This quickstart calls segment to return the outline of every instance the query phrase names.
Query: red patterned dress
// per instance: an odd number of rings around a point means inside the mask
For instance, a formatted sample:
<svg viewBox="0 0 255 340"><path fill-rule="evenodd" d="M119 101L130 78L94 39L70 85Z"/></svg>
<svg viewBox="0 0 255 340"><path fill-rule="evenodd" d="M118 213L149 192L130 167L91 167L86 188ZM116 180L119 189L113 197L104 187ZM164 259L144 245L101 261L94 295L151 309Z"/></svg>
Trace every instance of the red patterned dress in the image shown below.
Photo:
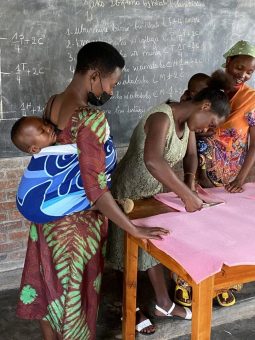
<svg viewBox="0 0 255 340"><path fill-rule="evenodd" d="M96 336L96 321L99 303L99 297L106 244L108 221L102 214L95 210L87 210L64 217L54 222L43 224L31 224L26 257L23 273L17 309L17 316L26 319L40 319L49 321L53 329L59 333L64 340L94 340ZM76 110L65 129L61 131L57 140L61 144L78 143L80 169L84 187L90 201L94 202L108 190L105 172L105 159L104 142L109 136L109 128L104 113L93 108L86 107Z"/></svg>

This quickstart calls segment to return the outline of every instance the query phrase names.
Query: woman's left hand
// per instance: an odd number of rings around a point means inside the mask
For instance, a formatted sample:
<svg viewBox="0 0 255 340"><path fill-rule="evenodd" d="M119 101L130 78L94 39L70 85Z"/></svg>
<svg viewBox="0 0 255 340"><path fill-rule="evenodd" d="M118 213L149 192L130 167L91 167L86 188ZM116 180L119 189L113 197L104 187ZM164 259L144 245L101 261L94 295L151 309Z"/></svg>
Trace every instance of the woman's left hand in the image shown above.
<svg viewBox="0 0 255 340"><path fill-rule="evenodd" d="M243 187L243 181L239 180L241 179L236 178L235 180L226 185L225 184L225 188L228 192L233 193L239 193L243 191L242 185Z"/></svg>
<svg viewBox="0 0 255 340"><path fill-rule="evenodd" d="M131 231L128 231L135 237L141 239L150 239L161 240L170 233L170 231L164 228L160 227L149 227L143 226L145 227L136 226L134 225L135 228Z"/></svg>

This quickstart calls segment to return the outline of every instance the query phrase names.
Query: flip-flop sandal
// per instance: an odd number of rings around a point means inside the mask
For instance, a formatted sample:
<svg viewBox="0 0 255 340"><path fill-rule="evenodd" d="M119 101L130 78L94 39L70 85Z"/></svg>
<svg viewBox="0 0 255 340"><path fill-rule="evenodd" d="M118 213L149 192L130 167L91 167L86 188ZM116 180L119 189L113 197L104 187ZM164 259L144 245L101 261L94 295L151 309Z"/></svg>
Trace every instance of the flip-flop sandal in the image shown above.
<svg viewBox="0 0 255 340"><path fill-rule="evenodd" d="M155 330L150 332L143 332L144 329L150 326L154 326L153 325L149 319L146 319L141 322L137 324L135 328L137 332L143 335L151 335L155 333Z"/></svg>
<svg viewBox="0 0 255 340"><path fill-rule="evenodd" d="M154 326L153 325L149 319L148 318L144 320L137 324L136 324L135 328L137 332L143 335L149 336L150 335L154 334L155 332L155 330L150 332L143 332L144 329L150 326ZM140 311L140 309L138 306L136 309L136 312ZM121 319L122 320L123 320L122 316Z"/></svg>
<svg viewBox="0 0 255 340"><path fill-rule="evenodd" d="M185 309L186 313L185 317L177 316L178 315L173 315L171 314L175 307L176 306L174 302L173 301L172 305L168 311L167 311L163 309L157 305L155 305L155 309L161 312L165 316L156 316L156 315L153 317L159 320L163 318L168 318L170 317L175 319L190 320L192 319L192 313L190 309L186 307L182 307Z"/></svg>
<svg viewBox="0 0 255 340"><path fill-rule="evenodd" d="M151 335L155 333L155 330L150 332L143 332L144 329L150 326L154 326L153 325L149 319L148 318L144 320L137 324L135 328L137 332L143 335ZM138 306L136 309L136 312L140 311L140 309Z"/></svg>
<svg viewBox="0 0 255 340"><path fill-rule="evenodd" d="M192 300L190 292L184 287L178 284L176 284L174 299L177 303L183 306L190 307L191 307L192 303Z"/></svg>
<svg viewBox="0 0 255 340"><path fill-rule="evenodd" d="M236 300L234 294L230 291L232 290L228 290L226 291L221 293L216 296L217 301L220 306L224 307L228 307L233 306L236 302Z"/></svg>

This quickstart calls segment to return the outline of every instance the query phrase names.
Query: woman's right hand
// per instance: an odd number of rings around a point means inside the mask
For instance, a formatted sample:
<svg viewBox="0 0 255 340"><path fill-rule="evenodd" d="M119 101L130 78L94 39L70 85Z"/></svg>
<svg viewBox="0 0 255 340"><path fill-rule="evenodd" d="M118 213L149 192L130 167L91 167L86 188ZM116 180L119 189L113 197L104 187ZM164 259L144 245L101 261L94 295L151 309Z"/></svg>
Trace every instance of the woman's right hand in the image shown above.
<svg viewBox="0 0 255 340"><path fill-rule="evenodd" d="M187 199L183 200L184 204L185 204L185 208L187 212L194 212L202 209L203 202L198 196L198 195L192 192Z"/></svg>
<svg viewBox="0 0 255 340"><path fill-rule="evenodd" d="M134 227L131 232L130 230L131 235L137 238L144 239L151 239L162 240L164 236L168 235L170 233L169 230L165 229L161 227L145 227L135 226L134 224Z"/></svg>

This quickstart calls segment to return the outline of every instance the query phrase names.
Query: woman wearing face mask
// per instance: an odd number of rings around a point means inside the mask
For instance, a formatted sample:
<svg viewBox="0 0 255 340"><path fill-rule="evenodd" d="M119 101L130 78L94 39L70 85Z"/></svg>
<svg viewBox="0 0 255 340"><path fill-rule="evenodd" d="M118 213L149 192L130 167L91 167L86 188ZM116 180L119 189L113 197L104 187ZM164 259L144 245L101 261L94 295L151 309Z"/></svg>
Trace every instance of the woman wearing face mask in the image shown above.
<svg viewBox="0 0 255 340"><path fill-rule="evenodd" d="M83 186L94 209L75 213L49 223L31 225L26 258L21 285L17 310L17 315L22 318L39 320L44 340L64 339L91 340L96 340L96 318L98 310L100 286L102 275L107 232L108 217L116 224L136 237L160 239L168 232L162 228L138 228L122 213L108 190L105 172L105 157L104 144L109 137L109 127L103 111L90 107L87 102L96 105L103 105L113 93L113 89L119 80L124 66L124 59L114 47L104 42L92 42L84 46L78 53L76 69L72 81L63 92L51 98L46 108L45 117L55 124L58 132L57 141L60 144L76 143L79 150L79 162Z"/></svg>
<svg viewBox="0 0 255 340"><path fill-rule="evenodd" d="M195 187L194 179L197 168L197 154L195 136L195 131L210 127L215 127L226 118L230 110L227 95L220 89L228 89L229 85L225 75L219 75L217 71L209 82L209 86L202 90L190 101L164 103L150 110L140 121L133 132L127 152L118 165L113 175L112 192L115 198L120 199L126 198L137 199L150 197L162 191L163 186L176 193L183 201L188 212L192 212L201 209L203 201L194 193ZM156 296L155 316L160 317L178 316L184 319L191 319L191 310L176 305L170 300L164 276L163 266L140 248L138 270L147 271ZM112 267L119 270L123 270L123 233L113 226L109 238L108 257ZM183 159L185 177L183 183L175 174L171 167ZM146 334L155 332L155 326L147 326L139 332ZM142 312L137 312L137 323L146 319Z"/></svg>
<svg viewBox="0 0 255 340"><path fill-rule="evenodd" d="M225 72L233 79L233 87L227 94L230 101L231 112L227 120L216 129L210 132L211 136L198 139L199 168L198 173L198 181L200 185L204 187L225 186L226 190L232 193L241 192L246 179L255 161L255 90L245 83L251 78L255 68L255 47L246 41L239 41L224 54L226 61L222 66L225 67ZM217 300L221 306L232 306L235 302L235 297L232 291L225 291L217 296Z"/></svg>

